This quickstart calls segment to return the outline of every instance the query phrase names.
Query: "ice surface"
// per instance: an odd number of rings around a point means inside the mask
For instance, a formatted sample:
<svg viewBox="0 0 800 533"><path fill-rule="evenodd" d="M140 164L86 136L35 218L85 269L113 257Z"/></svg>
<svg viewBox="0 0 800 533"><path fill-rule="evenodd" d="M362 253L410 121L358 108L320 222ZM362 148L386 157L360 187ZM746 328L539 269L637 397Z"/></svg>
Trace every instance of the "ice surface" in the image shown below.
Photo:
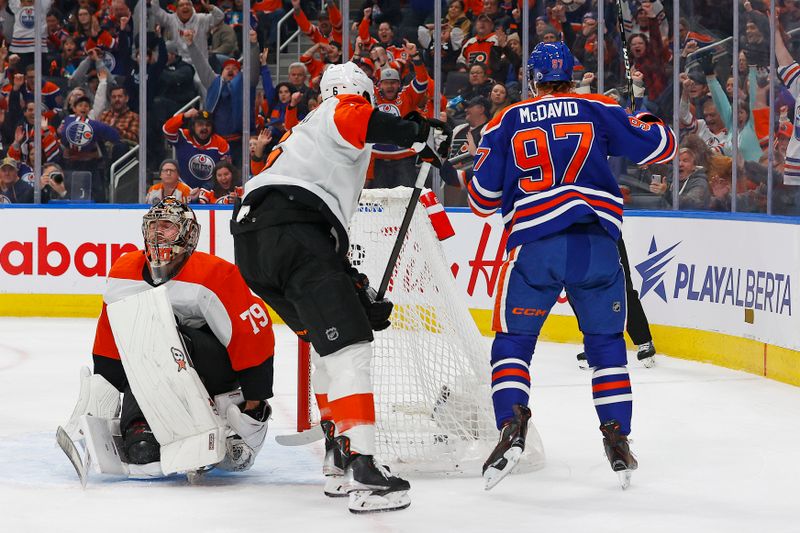
<svg viewBox="0 0 800 533"><path fill-rule="evenodd" d="M324 498L320 471L322 444L294 448L278 446L270 436L253 469L245 474L210 474L198 485L190 486L183 477L145 482L91 476L86 490L82 490L71 465L55 443L55 428L67 420L77 399L79 366L90 363L95 321L74 319L1 319L0 324L0 532L245 532L282 532L304 527L321 533L374 531L425 532L509 531L562 532L800 532L798 485L800 481L800 389L741 372L664 357L653 370L630 365L635 401L632 439L641 464L628 491L623 492L604 457L589 386L590 373L575 368L576 346L540 343L533 363L533 417L544 442L549 462L542 471L511 476L487 493L480 478L412 479L412 507L402 512L363 516L349 515L345 500ZM296 344L289 330L277 325L276 384L270 435L293 431Z"/></svg>

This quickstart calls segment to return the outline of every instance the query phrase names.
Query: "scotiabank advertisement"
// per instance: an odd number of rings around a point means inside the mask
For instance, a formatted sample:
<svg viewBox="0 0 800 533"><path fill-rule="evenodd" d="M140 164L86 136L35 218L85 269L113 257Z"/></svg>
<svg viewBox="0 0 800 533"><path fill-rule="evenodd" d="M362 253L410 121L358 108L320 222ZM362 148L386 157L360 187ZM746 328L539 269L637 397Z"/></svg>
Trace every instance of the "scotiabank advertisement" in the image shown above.
<svg viewBox="0 0 800 533"><path fill-rule="evenodd" d="M623 231L632 270L632 278L651 323L712 331L756 340L800 351L799 289L800 277L800 224L663 216L655 215L626 217ZM102 294L108 269L123 252L142 247L141 224L144 208L120 209L108 208L82 209L0 208L0 294ZM442 243L450 268L469 308L492 309L495 287L504 258L504 243L499 215L484 219L462 211L448 212L457 235ZM198 249L233 261L233 243L228 229L231 209L197 210L197 216L202 228ZM571 314L564 294L552 311L557 314Z"/></svg>

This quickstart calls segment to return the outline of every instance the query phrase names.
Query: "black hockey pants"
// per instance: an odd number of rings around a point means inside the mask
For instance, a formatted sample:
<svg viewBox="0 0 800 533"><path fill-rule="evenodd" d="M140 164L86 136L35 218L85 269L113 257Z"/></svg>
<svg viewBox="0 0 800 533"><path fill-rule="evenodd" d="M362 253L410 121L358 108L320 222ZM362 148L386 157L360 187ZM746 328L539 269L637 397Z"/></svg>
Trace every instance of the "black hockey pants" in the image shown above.
<svg viewBox="0 0 800 533"><path fill-rule="evenodd" d="M330 225L322 220L313 221L315 214L309 214L281 193L271 192L257 205L253 205L248 218L259 223L231 223L234 240L235 262L249 287L258 295L302 338L309 341L322 357L356 343L373 341L372 328L356 292L348 263L337 252ZM261 224L270 214L274 216L268 224ZM293 221L280 224L280 220Z"/></svg>

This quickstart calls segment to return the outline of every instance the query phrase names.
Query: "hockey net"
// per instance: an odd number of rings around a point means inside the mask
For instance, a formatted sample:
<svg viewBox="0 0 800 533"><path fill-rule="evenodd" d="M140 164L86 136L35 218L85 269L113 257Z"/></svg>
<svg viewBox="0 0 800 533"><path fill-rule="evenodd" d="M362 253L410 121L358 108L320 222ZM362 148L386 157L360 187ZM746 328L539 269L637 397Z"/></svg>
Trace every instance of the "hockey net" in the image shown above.
<svg viewBox="0 0 800 533"><path fill-rule="evenodd" d="M481 336L456 285L439 241L423 206L418 204L393 273L386 296L395 304L389 329L375 333L373 365L378 458L399 470L437 473L480 473L480 466L496 444L498 436L495 426L491 402L488 341ZM350 259L353 266L368 276L375 287L380 283L411 194L410 188L364 190L350 227ZM538 433L531 423L522 467L529 470L544 463L544 453ZM298 430L314 423L317 414L310 389L301 389L298 393L309 409L299 407ZM299 387L308 387L308 370L301 366Z"/></svg>

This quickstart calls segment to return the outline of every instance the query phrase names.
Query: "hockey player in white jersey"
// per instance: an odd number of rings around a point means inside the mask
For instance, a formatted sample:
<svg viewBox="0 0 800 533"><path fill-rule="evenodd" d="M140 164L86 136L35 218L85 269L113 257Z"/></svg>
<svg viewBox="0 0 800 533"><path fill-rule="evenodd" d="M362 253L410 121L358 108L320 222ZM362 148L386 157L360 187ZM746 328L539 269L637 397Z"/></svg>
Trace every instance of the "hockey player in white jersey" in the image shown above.
<svg viewBox="0 0 800 533"><path fill-rule="evenodd" d="M265 170L247 183L242 203L235 210L232 225L236 262L249 286L270 305L299 336L310 341L316 353L313 383L326 435L327 454L323 470L328 477L326 495L349 495L349 509L355 513L404 509L410 504L408 482L391 474L375 460L375 416L370 369L372 331L388 328L392 305L388 300L377 300L367 278L352 268L346 258L349 247L347 227L356 209L369 163L372 143L384 143L413 148L423 158L438 166L446 153L450 134L443 123L414 115L404 119L373 109L373 82L352 62L327 68L320 84L323 103L292 129L270 153Z"/></svg>

